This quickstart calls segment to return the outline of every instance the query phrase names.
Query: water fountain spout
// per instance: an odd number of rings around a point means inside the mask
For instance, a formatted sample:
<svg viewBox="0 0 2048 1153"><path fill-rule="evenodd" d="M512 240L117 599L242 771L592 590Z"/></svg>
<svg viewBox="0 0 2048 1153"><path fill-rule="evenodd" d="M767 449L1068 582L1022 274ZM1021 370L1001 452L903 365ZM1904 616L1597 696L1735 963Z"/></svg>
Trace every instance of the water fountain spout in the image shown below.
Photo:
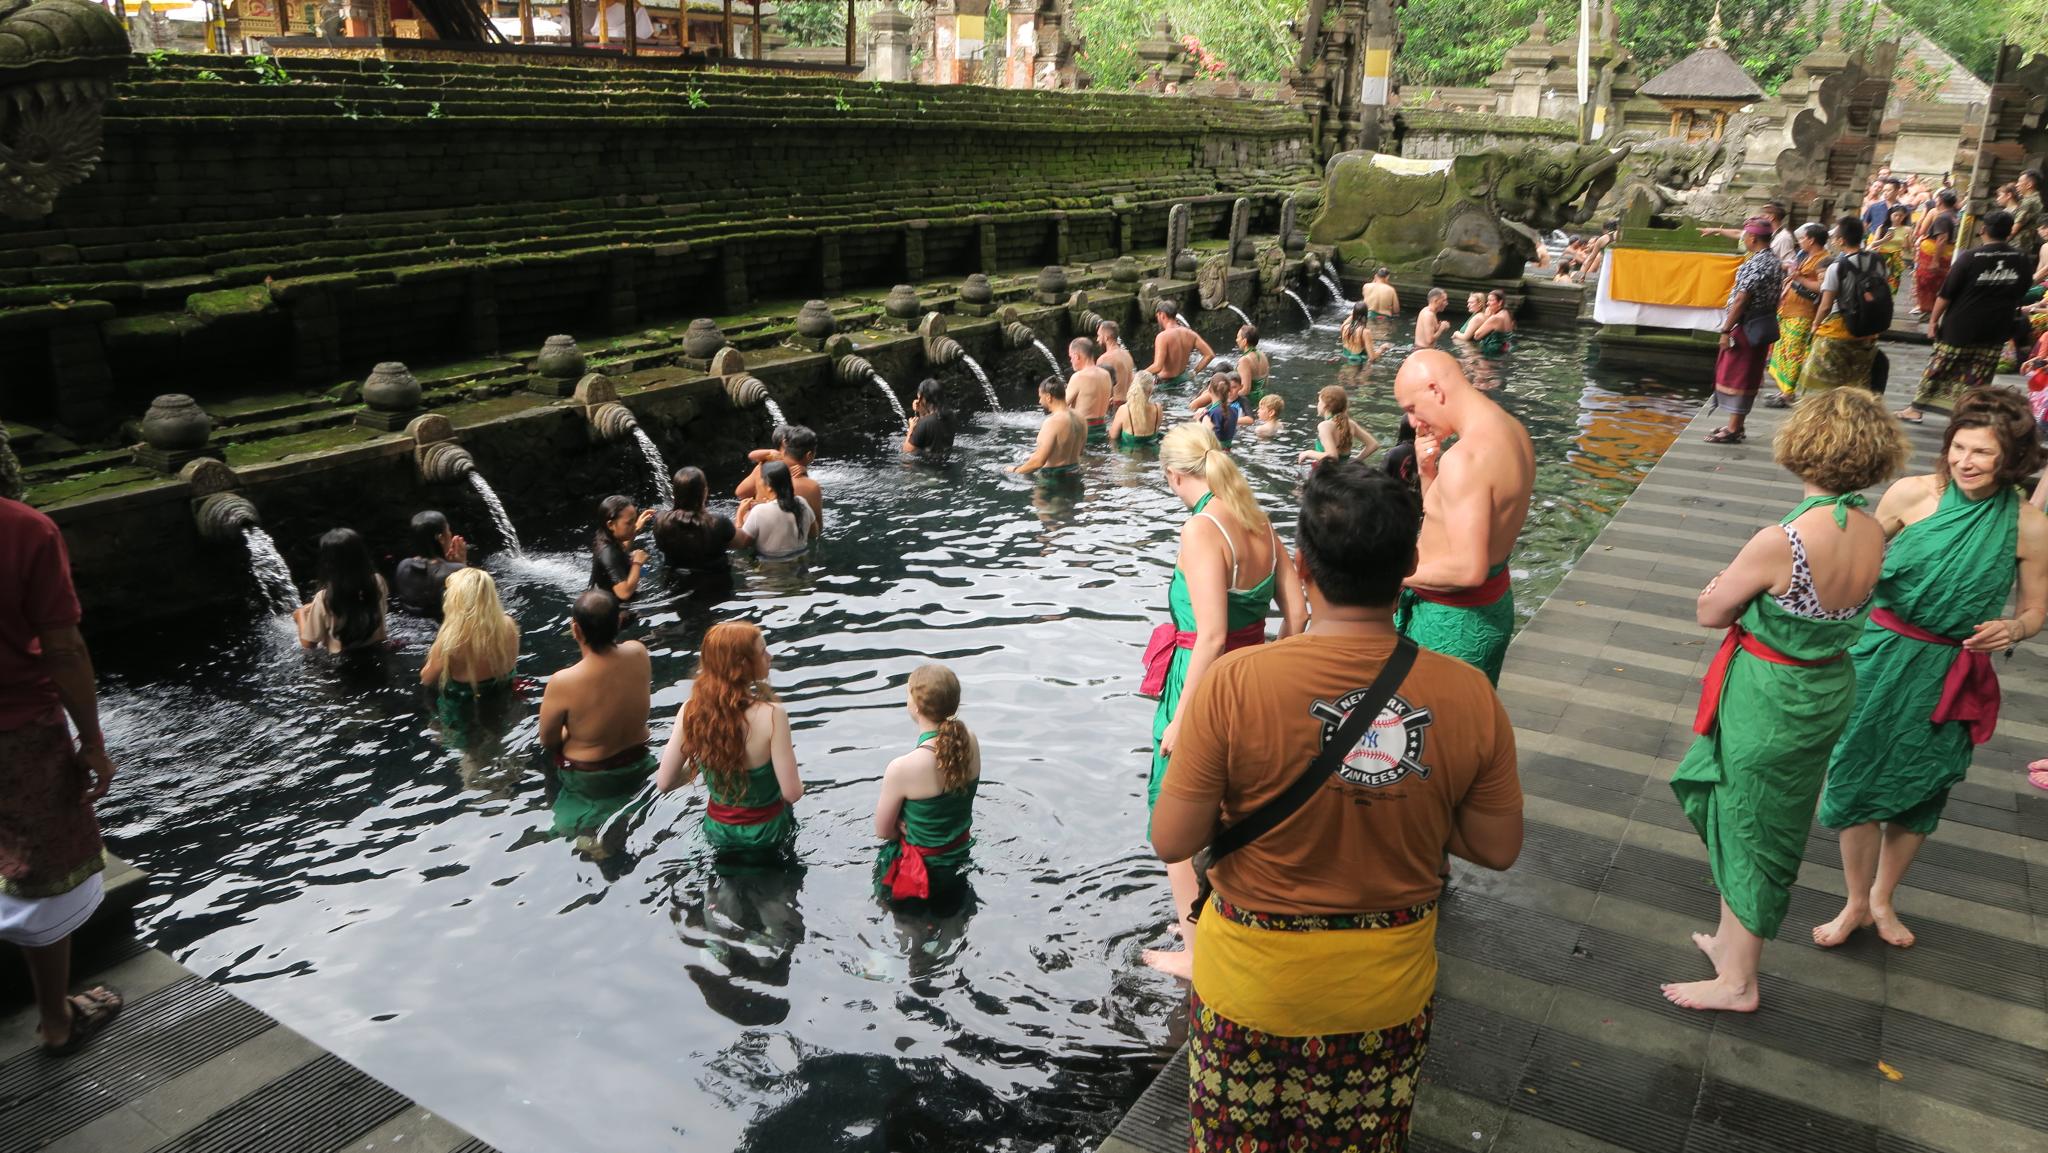
<svg viewBox="0 0 2048 1153"><path fill-rule="evenodd" d="M864 358L857 355L850 354L839 357L834 363L834 376L839 383L848 385L865 383L875 378L876 372L872 364Z"/></svg>
<svg viewBox="0 0 2048 1153"><path fill-rule="evenodd" d="M1240 308L1233 303L1225 302L1224 307L1238 316L1243 323L1249 325L1253 323L1250 317Z"/></svg>
<svg viewBox="0 0 2048 1153"><path fill-rule="evenodd" d="M196 529L203 540L219 546L240 542L248 549L251 570L264 602L273 614L287 615L301 604L288 567L269 535L261 528L261 517L254 505L238 491L239 481L231 469L216 459L200 458L185 465L179 473L195 497L192 508Z"/></svg>
<svg viewBox="0 0 2048 1153"><path fill-rule="evenodd" d="M769 397L765 384L757 378L750 375L739 374L727 377L724 383L728 397L736 407L744 408L762 405L768 401Z"/></svg>
<svg viewBox="0 0 2048 1153"><path fill-rule="evenodd" d="M443 416L431 413L415 418L407 427L405 432L415 440L414 458L422 483L430 485L455 484L476 471L475 461L461 445L455 442L452 424Z"/></svg>
<svg viewBox="0 0 2048 1153"><path fill-rule="evenodd" d="M935 368L948 366L961 360L966 354L964 347L946 333L946 324L943 314L931 311L919 322L918 329L927 362Z"/></svg>
<svg viewBox="0 0 2048 1153"><path fill-rule="evenodd" d="M243 540L245 530L262 527L260 515L253 504L239 492L228 491L211 494L196 501L193 508L195 524L202 539L214 544L226 544Z"/></svg>
<svg viewBox="0 0 2048 1153"><path fill-rule="evenodd" d="M1092 338L1107 320L1090 307L1086 290L1077 290L1069 299L1067 306L1074 333Z"/></svg>
<svg viewBox="0 0 2048 1153"><path fill-rule="evenodd" d="M1020 348L1035 343L1037 339L1031 328L1019 322L1010 322L1003 325L1002 330L1005 346L1012 349Z"/></svg>

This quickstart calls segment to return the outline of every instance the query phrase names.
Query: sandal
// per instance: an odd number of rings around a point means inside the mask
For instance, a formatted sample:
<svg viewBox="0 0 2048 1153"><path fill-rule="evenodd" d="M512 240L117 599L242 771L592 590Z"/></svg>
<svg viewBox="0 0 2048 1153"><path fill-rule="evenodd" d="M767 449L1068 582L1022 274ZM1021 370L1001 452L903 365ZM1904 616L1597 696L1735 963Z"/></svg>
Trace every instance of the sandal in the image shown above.
<svg viewBox="0 0 2048 1153"><path fill-rule="evenodd" d="M1720 445L1724 444L1737 445L1744 443L1746 436L1743 432L1734 432L1724 427L1704 437L1707 443Z"/></svg>
<svg viewBox="0 0 2048 1153"><path fill-rule="evenodd" d="M2042 759L2031 763L2028 767L2028 779L2031 785L2039 789L2048 790L2048 759Z"/></svg>
<svg viewBox="0 0 2048 1153"><path fill-rule="evenodd" d="M45 1056L53 1058L68 1057L78 1052L99 1032L112 1023L126 1003L118 991L106 986L96 986L68 999L72 1012L70 1036L60 1045L43 1044L42 1051Z"/></svg>
<svg viewBox="0 0 2048 1153"><path fill-rule="evenodd" d="M1910 407L1896 411L1894 415L1899 419L1908 423L1919 424L1924 422L1924 414L1916 408Z"/></svg>

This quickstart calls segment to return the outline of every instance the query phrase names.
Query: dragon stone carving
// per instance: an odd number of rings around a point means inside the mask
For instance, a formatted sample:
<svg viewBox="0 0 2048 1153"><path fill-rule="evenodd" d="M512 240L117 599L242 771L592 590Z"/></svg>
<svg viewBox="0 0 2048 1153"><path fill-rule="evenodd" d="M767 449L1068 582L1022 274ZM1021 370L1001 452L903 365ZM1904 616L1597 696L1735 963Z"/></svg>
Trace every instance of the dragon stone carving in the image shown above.
<svg viewBox="0 0 2048 1153"><path fill-rule="evenodd" d="M122 24L108 10L88 0L0 0L0 213L16 219L37 219L50 213L60 192L85 180L99 163L102 147L102 109L115 81L125 72L131 49Z"/></svg>

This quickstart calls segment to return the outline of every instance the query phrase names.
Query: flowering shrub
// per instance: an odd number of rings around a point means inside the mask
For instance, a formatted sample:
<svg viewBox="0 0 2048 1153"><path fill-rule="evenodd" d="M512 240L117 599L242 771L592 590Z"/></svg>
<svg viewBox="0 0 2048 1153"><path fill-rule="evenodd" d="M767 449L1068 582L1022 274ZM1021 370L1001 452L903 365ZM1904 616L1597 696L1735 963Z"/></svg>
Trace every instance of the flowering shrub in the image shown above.
<svg viewBox="0 0 2048 1153"><path fill-rule="evenodd" d="M1221 57L1214 54L1204 47L1197 37L1191 34L1181 36L1181 44L1201 75L1205 77L1222 77L1228 70L1228 65Z"/></svg>

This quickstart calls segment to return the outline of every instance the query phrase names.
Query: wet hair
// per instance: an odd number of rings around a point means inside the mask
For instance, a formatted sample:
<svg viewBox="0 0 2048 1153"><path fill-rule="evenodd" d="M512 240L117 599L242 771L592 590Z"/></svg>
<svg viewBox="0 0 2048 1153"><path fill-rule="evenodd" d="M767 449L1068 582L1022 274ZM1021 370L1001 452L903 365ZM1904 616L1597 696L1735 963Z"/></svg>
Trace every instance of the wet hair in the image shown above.
<svg viewBox="0 0 2048 1153"><path fill-rule="evenodd" d="M1479 291L1470 291L1467 296L1467 305L1468 311L1477 311L1478 307L1483 306L1484 299L1486 294ZM1475 301L1480 303L1475 305Z"/></svg>
<svg viewBox="0 0 2048 1153"><path fill-rule="evenodd" d="M1434 306L1435 302L1442 301L1447 303L1449 298L1448 294L1443 288L1431 288L1426 299Z"/></svg>
<svg viewBox="0 0 2048 1153"><path fill-rule="evenodd" d="M794 491L793 476L786 462L770 460L761 465L761 478L771 493L775 503L780 509L801 521L800 506Z"/></svg>
<svg viewBox="0 0 2048 1153"><path fill-rule="evenodd" d="M1949 481L1948 454L1956 434L1963 429L1981 428L1990 430L1999 444L2000 454L1996 479L2000 486L2019 484L2042 466L2044 453L2030 406L2019 390L1996 386L1974 388L1964 393L1956 402L1950 422L1943 434L1941 453L1937 458L1936 473L1939 484L1945 487Z"/></svg>
<svg viewBox="0 0 2048 1153"><path fill-rule="evenodd" d="M1120 340L1120 327L1116 322L1105 320L1099 323L1096 330L1098 339L1106 336L1109 341Z"/></svg>
<svg viewBox="0 0 2048 1153"><path fill-rule="evenodd" d="M516 661L520 638L517 626L506 616L494 579L482 568L466 567L448 577L443 587L442 622L429 650L430 661L437 653L442 660L441 687L450 683L454 655L461 654L473 667L508 668Z"/></svg>
<svg viewBox="0 0 2048 1153"><path fill-rule="evenodd" d="M960 684L955 674L943 664L929 663L916 668L909 678L908 693L912 705L919 714L936 725L931 747L937 761L938 775L942 791L952 793L968 784L970 753L967 729L957 717L961 694Z"/></svg>
<svg viewBox="0 0 2048 1153"><path fill-rule="evenodd" d="M620 602L614 594L607 589L591 588L578 595L572 605L571 618L586 646L595 651L608 650L615 645L621 622Z"/></svg>
<svg viewBox="0 0 2048 1153"><path fill-rule="evenodd" d="M747 785L747 712L754 703L775 699L764 683L755 678L756 652L762 633L752 622L728 621L714 625L704 636L696 675L678 725L685 754L703 771L713 789L729 799L737 799Z"/></svg>
<svg viewBox="0 0 2048 1153"><path fill-rule="evenodd" d="M1203 480L1209 487L1215 501L1229 511L1249 536L1261 536L1269 531L1270 521L1252 493L1241 471L1220 443L1206 421L1181 423L1165 435L1160 447L1159 459L1167 469Z"/></svg>
<svg viewBox="0 0 2048 1153"><path fill-rule="evenodd" d="M1259 339L1259 331L1255 325L1247 323L1241 326L1236 335L1244 341L1248 349L1257 347Z"/></svg>
<svg viewBox="0 0 2048 1153"><path fill-rule="evenodd" d="M1257 410L1263 418L1270 412L1272 419L1276 419L1284 410L1284 399L1277 393L1267 393L1258 402Z"/></svg>
<svg viewBox="0 0 2048 1153"><path fill-rule="evenodd" d="M1804 398L1773 437L1773 454L1776 462L1808 483L1832 493L1856 492L1887 480L1903 468L1912 450L1903 428L1876 395L1862 389L1835 388Z"/></svg>
<svg viewBox="0 0 2048 1153"><path fill-rule="evenodd" d="M1165 316L1171 319L1178 319L1180 312L1179 306L1173 299L1161 298L1155 302L1155 314Z"/></svg>
<svg viewBox="0 0 2048 1153"><path fill-rule="evenodd" d="M1818 247L1824 247L1827 239L1827 231L1826 227L1817 222L1810 222L1800 226L1796 235L1810 240Z"/></svg>
<svg viewBox="0 0 2048 1153"><path fill-rule="evenodd" d="M945 395L943 386L935 378L927 378L919 382L915 394L915 399L922 402L930 409L935 412L943 411L945 407Z"/></svg>
<svg viewBox="0 0 2048 1153"><path fill-rule="evenodd" d="M784 449L793 426L785 423L775 425L771 431L770 442L779 450Z"/></svg>
<svg viewBox="0 0 2048 1153"><path fill-rule="evenodd" d="M1062 378L1055 374L1041 379L1038 386L1038 392L1041 397L1057 397L1064 400L1066 384Z"/></svg>
<svg viewBox="0 0 2048 1153"><path fill-rule="evenodd" d="M2004 210L1997 210L1987 214L1982 218L1981 226L1988 237L1995 242L2005 241L2011 236L2014 224L2014 214Z"/></svg>
<svg viewBox="0 0 2048 1153"><path fill-rule="evenodd" d="M1390 277L1391 273L1389 268L1385 266L1379 266L1373 274L1375 279L1385 278Z"/></svg>
<svg viewBox="0 0 2048 1153"><path fill-rule="evenodd" d="M1853 248L1861 246L1865 237L1865 230L1861 219L1857 214L1845 213L1837 219L1834 231L1844 246Z"/></svg>
<svg viewBox="0 0 2048 1153"><path fill-rule="evenodd" d="M1325 446L1340 459L1349 459L1353 447L1352 422L1348 411L1349 395L1344 386L1332 384L1324 387L1318 394L1318 410L1334 424L1333 443Z"/></svg>
<svg viewBox="0 0 2048 1153"><path fill-rule="evenodd" d="M675 470L672 478L674 494L673 510L693 519L705 512L708 495L708 481L702 470L694 466L685 465Z"/></svg>
<svg viewBox="0 0 2048 1153"><path fill-rule="evenodd" d="M818 438L814 430L804 425L792 425L787 427L783 445L783 454L801 461L806 461L815 456L817 450Z"/></svg>
<svg viewBox="0 0 2048 1153"><path fill-rule="evenodd" d="M328 612L334 623L334 634L344 648L353 648L370 641L384 621L385 600L379 587L370 551L363 537L352 528L335 528L323 534L318 543L318 573Z"/></svg>
<svg viewBox="0 0 2048 1153"><path fill-rule="evenodd" d="M1353 325L1363 325L1369 322L1372 316L1372 310L1370 306L1361 301L1354 304L1348 319Z"/></svg>
<svg viewBox="0 0 2048 1153"><path fill-rule="evenodd" d="M1070 353L1077 353L1092 361L1101 355L1101 350L1094 340L1086 336L1077 336L1070 341L1069 348Z"/></svg>
<svg viewBox="0 0 2048 1153"><path fill-rule="evenodd" d="M635 503L631 497L615 494L605 498L600 502L599 535L608 534L611 525L619 519L627 511L635 507Z"/></svg>
<svg viewBox="0 0 2048 1153"><path fill-rule="evenodd" d="M433 510L426 510L415 514L411 519L409 529L413 556L436 559L441 559L444 551L439 537L449 531L449 523L444 514Z"/></svg>
<svg viewBox="0 0 2048 1153"><path fill-rule="evenodd" d="M1297 547L1310 576L1325 598L1337 605L1370 607L1391 606L1399 596L1404 580L1414 568L1421 516L1417 495L1404 483L1355 460L1325 460L1312 471L1303 489L1297 528Z"/></svg>
<svg viewBox="0 0 2048 1153"><path fill-rule="evenodd" d="M1411 440L1398 443L1389 449L1384 459L1382 468L1383 474L1406 485L1419 486L1415 446Z"/></svg>
<svg viewBox="0 0 2048 1153"><path fill-rule="evenodd" d="M1153 417L1152 427L1142 432L1126 426L1132 436L1148 436L1158 431L1158 411L1152 395L1157 384L1157 377L1146 369L1135 371L1126 392L1125 407L1132 411L1149 411Z"/></svg>

